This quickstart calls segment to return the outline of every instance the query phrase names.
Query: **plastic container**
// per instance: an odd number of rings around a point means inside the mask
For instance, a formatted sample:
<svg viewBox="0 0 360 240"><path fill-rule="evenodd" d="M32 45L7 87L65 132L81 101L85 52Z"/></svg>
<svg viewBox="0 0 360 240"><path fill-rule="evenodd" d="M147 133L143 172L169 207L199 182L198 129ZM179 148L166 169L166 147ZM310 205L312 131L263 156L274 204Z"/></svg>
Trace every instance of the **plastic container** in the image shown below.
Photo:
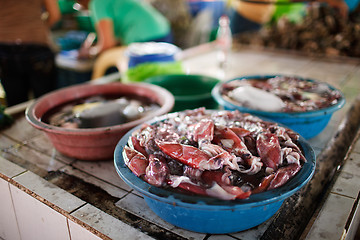
<svg viewBox="0 0 360 240"><path fill-rule="evenodd" d="M98 160L107 160L112 158L114 150L118 142L123 135L132 128L153 118L153 117L162 115L168 112L172 109L174 102L174 98L167 90L157 86L143 83L124 84L119 82L104 84L80 84L54 91L45 95L37 100L27 108L25 113L27 121L34 127L44 132L57 150L67 156L83 160L91 161ZM54 126L42 121L43 116L49 111L59 106L81 99L101 95L121 96L132 95L149 98L160 105L159 109L148 114L144 117L127 123L106 127L70 129Z"/></svg>
<svg viewBox="0 0 360 240"><path fill-rule="evenodd" d="M68 32L64 35L65 36L60 37L55 40L56 43L62 51L67 51L71 50L78 49L80 48L82 44L85 40L87 38L88 32L84 31L81 31L73 30Z"/></svg>
<svg viewBox="0 0 360 240"><path fill-rule="evenodd" d="M178 47L172 44L163 42L145 42L143 43L134 43L130 44L126 52L129 59L128 66L130 68L137 66L138 64L152 62L171 62L175 61L175 56L180 50Z"/></svg>
<svg viewBox="0 0 360 240"><path fill-rule="evenodd" d="M218 106L217 102L212 98L211 92L214 86L221 81L218 79L202 75L195 75L177 74L172 75L164 75L152 77L145 80L145 82L161 86L169 91L174 95L175 101L173 112L180 111L187 109L192 109L200 107L204 107L208 109L216 109Z"/></svg>
<svg viewBox="0 0 360 240"><path fill-rule="evenodd" d="M224 15L220 17L219 22L219 27L217 31L216 38L216 45L218 53L217 54L218 61L220 65L221 66L225 66L227 63L229 54L231 50L232 46L233 39L232 38L232 33L230 27L230 19L225 15Z"/></svg>
<svg viewBox="0 0 360 240"><path fill-rule="evenodd" d="M275 77L281 75L256 75L254 76L250 76L240 77L224 82L220 83L213 88L212 95L214 98L224 109L229 110L238 110L241 112L245 112L253 114L258 116L267 118L276 122L281 123L288 127L297 132L306 139L309 139L314 137L324 130L330 120L333 113L338 110L342 108L345 103L345 98L342 93L338 90L342 97L340 99L336 104L327 108L322 109L313 111L301 112L270 112L258 110L253 109L234 104L224 99L221 94L223 84L236 80L241 79L266 79ZM305 79L297 77L306 81L315 81L310 79ZM330 89L336 90L335 88L327 84Z"/></svg>
<svg viewBox="0 0 360 240"><path fill-rule="evenodd" d="M303 150L307 161L296 175L283 186L275 189L251 195L248 199L226 200L222 200L213 198L187 195L156 187L147 183L133 174L124 162L122 151L133 131L139 128L140 126L126 133L116 146L114 157L114 164L117 172L122 179L131 187L141 194L152 211L154 211L159 217L172 224L178 227L197 232L215 234L222 234L236 232L246 230L256 226L266 221L276 213L284 201L304 186L311 178L315 170L315 155L313 150L309 144L301 137L299 143ZM166 115L148 123L152 124L167 118Z"/></svg>
<svg viewBox="0 0 360 240"><path fill-rule="evenodd" d="M84 83L90 80L92 75L92 71L94 63L94 60L91 59L87 60L81 60L77 59L77 50L71 50L69 51L62 51L56 56L55 61L58 71L57 88L61 88L77 84Z"/></svg>

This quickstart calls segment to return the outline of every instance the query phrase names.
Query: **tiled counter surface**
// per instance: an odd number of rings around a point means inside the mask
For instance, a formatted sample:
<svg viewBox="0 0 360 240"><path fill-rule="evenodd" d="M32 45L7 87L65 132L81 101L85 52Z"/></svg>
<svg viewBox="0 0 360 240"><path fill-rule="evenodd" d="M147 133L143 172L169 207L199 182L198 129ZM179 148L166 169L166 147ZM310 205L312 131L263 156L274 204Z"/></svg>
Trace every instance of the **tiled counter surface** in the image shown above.
<svg viewBox="0 0 360 240"><path fill-rule="evenodd" d="M56 151L43 133L31 127L24 117L24 111L14 115L16 122L10 127L0 132L0 190L1 194L0 215L0 238L7 239L152 239L260 239L271 223L272 219L248 231L224 235L209 235L191 232L178 228L158 218L146 205L143 199L126 185L117 175L112 160L97 162L85 162L63 156ZM342 90L346 96L347 102L344 108L334 114L328 127L318 136L309 141L319 157L330 141L334 137L350 107L360 92L360 60L335 60L331 61L279 53L240 49L231 54L226 70L219 69L216 60L216 52L200 52L196 55L184 60L184 65L188 72L209 75L223 79L252 74L275 74L280 73L293 74L325 81ZM345 164L339 169L326 197L300 238L313 239L336 239L353 237L359 221L358 199L360 182L360 142L358 138L346 158ZM344 229L350 231L344 234Z"/></svg>

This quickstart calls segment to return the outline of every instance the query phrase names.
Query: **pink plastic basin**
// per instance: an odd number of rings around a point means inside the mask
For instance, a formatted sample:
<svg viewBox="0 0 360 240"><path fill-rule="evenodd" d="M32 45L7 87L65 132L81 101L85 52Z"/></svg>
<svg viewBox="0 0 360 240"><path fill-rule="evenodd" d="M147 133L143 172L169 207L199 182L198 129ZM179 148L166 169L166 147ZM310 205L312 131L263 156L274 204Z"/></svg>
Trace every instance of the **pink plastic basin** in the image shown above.
<svg viewBox="0 0 360 240"><path fill-rule="evenodd" d="M155 117L170 112L174 105L174 98L172 94L164 88L150 84L142 83L125 84L118 82L106 84L81 84L57 90L47 94L40 98L27 108L26 113L26 118L32 126L45 132L48 137L57 151L67 156L83 160L101 160L112 159L116 145L123 135L136 126ZM161 108L152 112L140 119L122 124L107 127L74 129L68 129L51 125L42 121L42 118L48 111L66 103L96 95L116 95L121 96L130 94L146 97L159 104Z"/></svg>

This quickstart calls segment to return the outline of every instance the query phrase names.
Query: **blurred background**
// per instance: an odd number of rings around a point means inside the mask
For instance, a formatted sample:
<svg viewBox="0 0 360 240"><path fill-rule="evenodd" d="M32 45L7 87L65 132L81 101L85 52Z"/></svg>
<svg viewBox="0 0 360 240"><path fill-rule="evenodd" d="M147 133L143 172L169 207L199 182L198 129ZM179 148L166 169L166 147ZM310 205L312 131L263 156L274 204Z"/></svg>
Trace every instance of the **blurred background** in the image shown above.
<svg viewBox="0 0 360 240"><path fill-rule="evenodd" d="M234 46L247 46L252 48L286 50L308 55L318 56L345 57L356 58L360 56L360 10L357 0L341 0L346 6L346 14L330 1L309 2L305 1L275 0L141 0L153 5L169 21L173 38L173 44L182 49L186 49L215 40L219 26L219 18L223 15L229 16ZM61 15L61 19L51 29L51 35L56 53L56 64L58 71L58 78L55 88L59 88L87 81L91 78L95 59L78 59L74 54L82 46L89 35L95 36L94 43L97 39L95 27L90 15L90 10L82 8L75 0L57 0ZM2 104L6 105L4 89L0 85L0 100ZM108 72L117 71L114 67Z"/></svg>

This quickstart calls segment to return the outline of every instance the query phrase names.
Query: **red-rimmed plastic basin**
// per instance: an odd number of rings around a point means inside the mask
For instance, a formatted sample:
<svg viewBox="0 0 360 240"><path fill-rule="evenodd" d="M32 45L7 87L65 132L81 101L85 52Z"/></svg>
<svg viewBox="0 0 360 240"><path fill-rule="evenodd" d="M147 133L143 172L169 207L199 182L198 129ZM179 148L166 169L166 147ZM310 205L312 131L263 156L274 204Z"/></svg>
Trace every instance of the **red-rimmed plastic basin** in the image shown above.
<svg viewBox="0 0 360 240"><path fill-rule="evenodd" d="M98 160L111 159L117 143L126 132L136 126L157 116L167 113L173 108L174 102L174 97L170 92L163 88L154 85L143 83L124 84L119 82L114 83L102 84L81 84L57 90L47 94L40 98L27 108L26 113L26 118L32 126L43 131L50 140L55 148L64 155L82 160ZM107 127L76 129L69 129L53 126L42 121L42 118L48 111L66 103L80 99L101 94L121 96L131 94L146 97L159 104L161 108L150 113L145 117L140 119L122 124Z"/></svg>

